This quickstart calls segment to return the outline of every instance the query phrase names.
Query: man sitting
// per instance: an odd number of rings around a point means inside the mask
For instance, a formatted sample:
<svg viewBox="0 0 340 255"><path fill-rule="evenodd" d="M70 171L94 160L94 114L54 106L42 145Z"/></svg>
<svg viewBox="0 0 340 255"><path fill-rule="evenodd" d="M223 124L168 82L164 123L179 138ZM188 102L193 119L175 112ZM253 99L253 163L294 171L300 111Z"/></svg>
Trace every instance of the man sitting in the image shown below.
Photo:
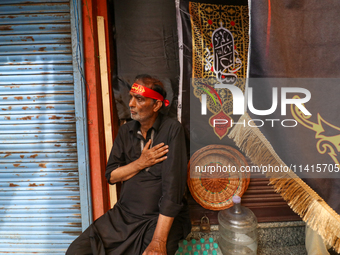
<svg viewBox="0 0 340 255"><path fill-rule="evenodd" d="M163 254L172 255L176 252L178 241L186 236L190 231L190 222L187 206L183 197L186 185L186 170L187 162L184 132L180 123L163 115L158 111L169 102L165 100L166 94L163 84L158 80L148 75L139 75L136 79L130 92L131 98L129 104L132 120L120 127L118 134L115 140L107 166L105 175L111 185L122 181L120 198L115 206L98 219L71 244L66 255L84 255L88 254L101 255L118 255L122 254L133 255L144 254L142 255Z"/></svg>

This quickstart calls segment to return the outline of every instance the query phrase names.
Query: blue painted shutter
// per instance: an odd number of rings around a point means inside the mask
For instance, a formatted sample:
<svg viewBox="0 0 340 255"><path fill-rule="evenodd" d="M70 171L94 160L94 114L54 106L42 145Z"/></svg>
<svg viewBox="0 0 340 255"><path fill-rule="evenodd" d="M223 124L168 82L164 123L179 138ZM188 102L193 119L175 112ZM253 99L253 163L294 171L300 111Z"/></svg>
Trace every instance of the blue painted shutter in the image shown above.
<svg viewBox="0 0 340 255"><path fill-rule="evenodd" d="M80 197L79 175L86 174L79 171L77 145L79 137L76 117L74 70L73 66L79 65L73 63L71 25L70 4L68 0L32 0L28 1L16 0L0 0L0 254L64 254L69 245L82 231L82 220Z"/></svg>

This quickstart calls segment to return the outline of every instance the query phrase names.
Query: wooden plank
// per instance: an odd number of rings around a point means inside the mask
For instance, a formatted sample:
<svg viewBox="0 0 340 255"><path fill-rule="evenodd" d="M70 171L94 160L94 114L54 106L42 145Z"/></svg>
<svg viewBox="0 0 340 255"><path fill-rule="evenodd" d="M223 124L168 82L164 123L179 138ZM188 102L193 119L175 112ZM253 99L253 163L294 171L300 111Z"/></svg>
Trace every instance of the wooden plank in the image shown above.
<svg viewBox="0 0 340 255"><path fill-rule="evenodd" d="M108 75L107 60L105 36L105 32L104 17L98 15L97 19L98 33L98 43L99 53L100 71L101 81L102 99L103 107L104 127L105 138L106 152L106 158L108 161L111 150L113 144L112 129L111 117L110 94ZM117 198L116 187L115 185L110 185L110 198L111 208L117 202Z"/></svg>

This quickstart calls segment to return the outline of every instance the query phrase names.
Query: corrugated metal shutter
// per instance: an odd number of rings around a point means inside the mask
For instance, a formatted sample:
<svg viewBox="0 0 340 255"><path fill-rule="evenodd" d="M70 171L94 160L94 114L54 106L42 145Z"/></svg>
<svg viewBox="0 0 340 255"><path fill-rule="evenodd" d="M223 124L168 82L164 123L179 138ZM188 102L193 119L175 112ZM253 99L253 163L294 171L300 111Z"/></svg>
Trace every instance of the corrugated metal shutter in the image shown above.
<svg viewBox="0 0 340 255"><path fill-rule="evenodd" d="M32 0L28 1L16 0L0 0L0 254L64 254L69 244L82 230L77 144L75 105L72 46L70 4L68 0Z"/></svg>

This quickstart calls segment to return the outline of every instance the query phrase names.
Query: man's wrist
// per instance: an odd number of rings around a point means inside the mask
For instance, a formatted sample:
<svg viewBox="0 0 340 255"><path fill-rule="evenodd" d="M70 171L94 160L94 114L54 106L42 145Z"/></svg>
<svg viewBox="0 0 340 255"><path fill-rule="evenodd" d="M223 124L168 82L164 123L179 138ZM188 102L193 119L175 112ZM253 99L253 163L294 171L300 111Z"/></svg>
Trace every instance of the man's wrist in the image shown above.
<svg viewBox="0 0 340 255"><path fill-rule="evenodd" d="M163 244L166 244L167 240L167 238L155 237L153 237L152 240L153 241Z"/></svg>
<svg viewBox="0 0 340 255"><path fill-rule="evenodd" d="M141 159L139 157L135 162L136 164L136 168L141 171L142 170L147 167L144 167L144 165Z"/></svg>

